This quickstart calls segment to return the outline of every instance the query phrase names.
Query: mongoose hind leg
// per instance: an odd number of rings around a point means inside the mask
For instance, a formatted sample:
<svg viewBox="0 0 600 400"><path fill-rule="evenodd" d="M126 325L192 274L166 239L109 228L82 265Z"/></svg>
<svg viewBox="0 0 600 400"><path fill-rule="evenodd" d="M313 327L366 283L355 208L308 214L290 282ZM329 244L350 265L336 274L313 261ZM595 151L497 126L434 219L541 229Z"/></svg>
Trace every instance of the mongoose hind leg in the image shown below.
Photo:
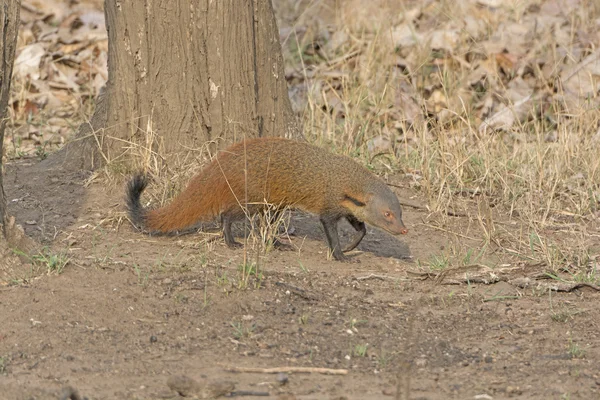
<svg viewBox="0 0 600 400"><path fill-rule="evenodd" d="M232 230L232 224L237 220L241 219L246 215L242 213L244 212L233 210L229 210L221 213L221 219L223 230L224 239L226 244L229 248L239 248L243 246L242 244L236 241L233 235Z"/></svg>
<svg viewBox="0 0 600 400"><path fill-rule="evenodd" d="M365 223L359 220L352 215L347 215L346 218L356 231L357 231L352 240L343 250L343 252L348 252L356 248L361 241L364 237L366 233L366 227Z"/></svg>

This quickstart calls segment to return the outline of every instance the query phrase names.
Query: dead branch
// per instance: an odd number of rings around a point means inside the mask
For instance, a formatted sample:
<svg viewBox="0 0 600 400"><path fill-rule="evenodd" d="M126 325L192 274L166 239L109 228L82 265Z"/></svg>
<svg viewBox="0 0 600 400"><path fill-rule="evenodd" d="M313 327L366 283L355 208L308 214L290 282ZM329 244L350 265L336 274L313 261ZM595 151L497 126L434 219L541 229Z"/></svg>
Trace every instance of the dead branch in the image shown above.
<svg viewBox="0 0 600 400"><path fill-rule="evenodd" d="M308 367L286 367L264 368L245 367L241 367L225 366L224 369L229 372L252 373L264 373L268 374L285 373L316 373L330 375L347 375L349 370L345 369L332 369L328 368Z"/></svg>

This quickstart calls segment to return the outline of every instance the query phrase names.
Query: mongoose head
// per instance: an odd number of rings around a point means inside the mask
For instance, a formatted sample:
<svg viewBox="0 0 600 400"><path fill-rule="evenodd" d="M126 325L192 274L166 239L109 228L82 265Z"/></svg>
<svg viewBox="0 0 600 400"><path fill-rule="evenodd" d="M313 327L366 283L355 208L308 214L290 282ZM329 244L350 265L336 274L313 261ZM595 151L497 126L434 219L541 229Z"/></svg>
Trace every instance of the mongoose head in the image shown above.
<svg viewBox="0 0 600 400"><path fill-rule="evenodd" d="M409 232L404 224L402 218L402 210L397 197L382 181L381 185L377 185L374 189L358 196L352 195L347 195L341 204L350 211L357 218L369 224L382 229L394 235L405 234Z"/></svg>

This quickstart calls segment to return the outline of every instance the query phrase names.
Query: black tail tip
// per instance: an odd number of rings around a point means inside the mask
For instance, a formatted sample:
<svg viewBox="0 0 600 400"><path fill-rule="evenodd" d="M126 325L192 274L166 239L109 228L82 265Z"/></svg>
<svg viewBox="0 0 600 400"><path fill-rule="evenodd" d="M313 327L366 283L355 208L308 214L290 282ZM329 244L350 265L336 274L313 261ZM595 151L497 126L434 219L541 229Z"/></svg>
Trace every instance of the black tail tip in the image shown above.
<svg viewBox="0 0 600 400"><path fill-rule="evenodd" d="M136 173L128 183L126 193L126 202L129 215L132 222L137 228L141 228L144 226L145 216L145 211L140 202L140 198L142 193L147 186L149 181L148 176L142 173Z"/></svg>
<svg viewBox="0 0 600 400"><path fill-rule="evenodd" d="M127 193L128 191L128 196L135 195L139 196L148 185L149 179L147 175L143 173L136 173L131 179L128 184Z"/></svg>

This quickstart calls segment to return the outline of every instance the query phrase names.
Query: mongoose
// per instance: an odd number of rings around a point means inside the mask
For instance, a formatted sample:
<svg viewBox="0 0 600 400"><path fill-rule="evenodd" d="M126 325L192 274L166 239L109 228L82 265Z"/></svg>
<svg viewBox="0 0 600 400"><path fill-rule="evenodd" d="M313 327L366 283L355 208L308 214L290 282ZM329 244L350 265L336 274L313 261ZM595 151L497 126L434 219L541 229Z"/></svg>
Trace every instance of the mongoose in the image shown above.
<svg viewBox="0 0 600 400"><path fill-rule="evenodd" d="M329 246L335 259L340 261L347 258L343 253L355 249L366 233L365 222L396 235L408 232L402 220L402 211L398 199L385 183L365 168L346 156L336 155L316 146L297 141L280 138L257 138L236 143L219 153L212 162L193 178L186 189L167 206L152 210L144 209L140 203L140 195L147 185L147 178L141 174L133 177L127 188L127 204L130 218L135 226L150 233L171 233L180 231L202 222L208 222L220 216L225 243L231 248L241 246L234 238L231 231L232 223L261 211L266 204L296 208L318 215L323 226ZM346 218L357 232L348 245L342 251L337 230L337 223L342 218Z"/></svg>

